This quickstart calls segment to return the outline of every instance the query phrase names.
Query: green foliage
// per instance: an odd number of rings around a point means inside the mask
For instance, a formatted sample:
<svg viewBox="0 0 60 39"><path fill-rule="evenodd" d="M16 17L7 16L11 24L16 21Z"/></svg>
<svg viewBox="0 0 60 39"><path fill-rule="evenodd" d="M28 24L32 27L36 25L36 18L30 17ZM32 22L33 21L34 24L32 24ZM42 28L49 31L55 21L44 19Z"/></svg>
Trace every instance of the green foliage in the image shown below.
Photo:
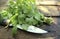
<svg viewBox="0 0 60 39"><path fill-rule="evenodd" d="M48 24L52 24L53 22L52 18L50 16L49 18L45 17L45 21L44 22Z"/></svg>
<svg viewBox="0 0 60 39"><path fill-rule="evenodd" d="M39 24L37 23L42 24L44 22L50 24L52 23L50 19L49 18L45 19L45 16L39 12L35 4L35 0L19 0L13 1L15 0L9 0L8 8L7 9L2 11L1 13L2 17L6 19L10 19L10 21L14 26L13 31L12 29L13 33L17 30L15 29L17 24L18 24L22 25L25 30L26 30L25 27L26 29L28 25L37 25ZM25 25L26 23L27 25Z"/></svg>
<svg viewBox="0 0 60 39"><path fill-rule="evenodd" d="M29 28L27 27L31 25L26 24L23 24L20 26L24 29L22 30L27 30Z"/></svg>

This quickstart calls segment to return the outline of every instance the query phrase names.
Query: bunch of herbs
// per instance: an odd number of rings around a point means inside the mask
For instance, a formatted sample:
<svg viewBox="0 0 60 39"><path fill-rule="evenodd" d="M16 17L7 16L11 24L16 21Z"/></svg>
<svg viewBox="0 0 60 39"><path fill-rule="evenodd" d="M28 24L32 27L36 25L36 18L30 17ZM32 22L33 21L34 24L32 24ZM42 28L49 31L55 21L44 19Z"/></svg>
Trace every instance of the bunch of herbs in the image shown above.
<svg viewBox="0 0 60 39"><path fill-rule="evenodd" d="M13 34L16 34L17 29L17 25L25 26L24 27L26 30L26 26L33 25L37 25L35 26L39 25L43 25L44 22L48 24L51 24L52 23L52 19L49 18L44 16L43 14L39 12L35 3L35 0L14 0L16 1L12 0L9 0L8 7L7 9L3 10L2 11L0 14L1 16L2 14L2 18L5 19L9 19L11 24L13 24L13 29L12 30Z"/></svg>

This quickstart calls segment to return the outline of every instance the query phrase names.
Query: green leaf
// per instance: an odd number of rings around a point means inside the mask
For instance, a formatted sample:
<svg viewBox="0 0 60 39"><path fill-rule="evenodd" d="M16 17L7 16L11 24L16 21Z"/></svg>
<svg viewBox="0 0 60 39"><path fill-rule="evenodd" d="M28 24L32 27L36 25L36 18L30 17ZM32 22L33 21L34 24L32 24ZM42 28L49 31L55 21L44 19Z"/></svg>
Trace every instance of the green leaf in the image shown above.
<svg viewBox="0 0 60 39"><path fill-rule="evenodd" d="M28 18L26 18L26 20L27 24L34 25L35 25L39 22L32 17Z"/></svg>
<svg viewBox="0 0 60 39"><path fill-rule="evenodd" d="M40 14L36 13L34 17L35 17L36 20L40 21Z"/></svg>
<svg viewBox="0 0 60 39"><path fill-rule="evenodd" d="M50 24L51 24L53 23L53 19L50 17L46 19L45 22L45 23Z"/></svg>
<svg viewBox="0 0 60 39"><path fill-rule="evenodd" d="M28 24L22 24L22 26L20 26L24 29L22 30L27 30L29 26Z"/></svg>

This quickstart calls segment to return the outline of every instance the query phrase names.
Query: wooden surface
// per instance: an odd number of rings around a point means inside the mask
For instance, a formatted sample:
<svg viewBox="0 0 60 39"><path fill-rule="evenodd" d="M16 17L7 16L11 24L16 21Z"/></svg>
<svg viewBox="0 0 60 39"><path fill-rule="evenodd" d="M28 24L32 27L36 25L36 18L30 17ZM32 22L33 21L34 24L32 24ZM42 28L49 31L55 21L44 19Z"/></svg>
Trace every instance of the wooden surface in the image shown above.
<svg viewBox="0 0 60 39"><path fill-rule="evenodd" d="M55 24L52 24L51 26L42 26L42 27L39 27L50 32L46 34L33 34L33 33L29 33L25 31L22 31L22 30L18 30L16 37L12 37L11 31L12 31L11 28L8 29L4 29L4 27L3 26L0 26L0 39L60 39L60 17L53 17L54 18L54 22ZM53 4L52 6L51 5L39 5L39 6L37 6L40 12L46 15L46 16L60 16L60 2L59 2L60 0L56 0L58 5L59 4L57 7L56 5ZM4 1L3 0L0 0L0 10L5 9L3 8L4 7L6 6L6 2L7 0L4 0ZM51 3L52 4L52 3L56 3L56 2L53 2ZM46 0L43 0L43 1L46 1ZM49 0L49 1L52 1L52 0ZM49 3L46 3L46 4L49 4ZM47 0L48 1L48 0ZM55 1L55 0L54 0Z"/></svg>
<svg viewBox="0 0 60 39"><path fill-rule="evenodd" d="M60 16L60 8L59 10L60 6L60 1L58 0L37 0L36 3L37 7L41 13L45 14L47 16Z"/></svg>
<svg viewBox="0 0 60 39"><path fill-rule="evenodd" d="M60 11L59 10L60 6L38 6L39 11L47 16L60 16Z"/></svg>
<svg viewBox="0 0 60 39"><path fill-rule="evenodd" d="M36 0L36 4L39 5L60 5L60 0Z"/></svg>

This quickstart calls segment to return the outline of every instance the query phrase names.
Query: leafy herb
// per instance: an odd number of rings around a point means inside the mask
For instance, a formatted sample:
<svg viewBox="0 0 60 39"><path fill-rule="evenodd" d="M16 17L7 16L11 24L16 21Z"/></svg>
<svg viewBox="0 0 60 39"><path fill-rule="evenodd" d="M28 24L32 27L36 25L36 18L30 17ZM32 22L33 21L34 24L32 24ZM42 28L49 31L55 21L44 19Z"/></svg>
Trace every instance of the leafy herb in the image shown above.
<svg viewBox="0 0 60 39"><path fill-rule="evenodd" d="M22 23L22 27L23 25L25 30L26 26L31 25L38 25L39 22L40 25L44 23L43 22L50 24L53 23L51 21L53 20L49 18L47 18L42 14L38 11L37 6L35 4L35 0L19 0L13 1L15 0L9 0L8 8L7 9L2 11L1 14L3 18L7 19L11 20L10 21L13 25L14 26L12 32L15 33L16 33L17 29L16 27L18 23L20 26ZM24 27L24 24L28 24L26 25Z"/></svg>

